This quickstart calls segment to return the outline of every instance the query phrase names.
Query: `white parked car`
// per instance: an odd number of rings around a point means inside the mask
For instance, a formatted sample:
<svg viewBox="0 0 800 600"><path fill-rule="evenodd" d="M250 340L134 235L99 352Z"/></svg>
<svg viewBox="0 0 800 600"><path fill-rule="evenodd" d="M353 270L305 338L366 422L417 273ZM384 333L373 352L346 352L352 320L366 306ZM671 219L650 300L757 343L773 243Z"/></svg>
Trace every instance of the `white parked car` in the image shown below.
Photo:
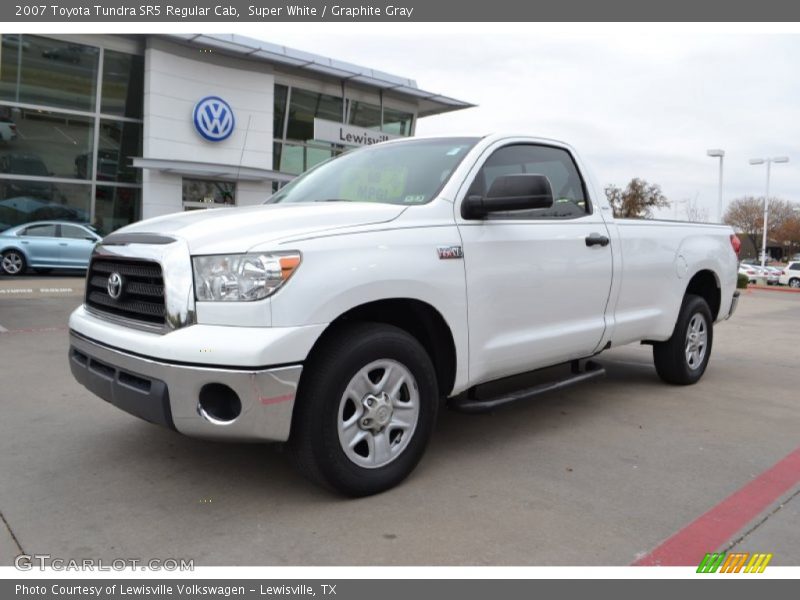
<svg viewBox="0 0 800 600"><path fill-rule="evenodd" d="M768 285L778 285L778 279L780 270L769 266L757 266L757 269L761 272L762 280Z"/></svg>
<svg viewBox="0 0 800 600"><path fill-rule="evenodd" d="M191 436L228 440L285 441L301 471L317 482L349 495L371 495L396 485L415 468L432 434L441 398L462 411L482 412L601 375L604 369L592 359L606 348L641 342L652 345L656 373L669 384L697 383L708 366L715 324L728 318L735 310L738 239L726 225L615 219L604 194L570 145L524 136L405 138L348 152L305 173L271 197L265 206L174 214L133 224L105 238L95 249L88 273L85 303L71 314L69 364L76 379L97 395L128 412ZM573 365L570 376L488 399L472 394L480 384L562 363Z"/></svg>
<svg viewBox="0 0 800 600"><path fill-rule="evenodd" d="M770 266L768 265L764 267L767 271L768 283L770 285L779 285L779 279L783 272L782 268L775 266Z"/></svg>
<svg viewBox="0 0 800 600"><path fill-rule="evenodd" d="M800 261L792 261L783 269L783 273L778 280L781 285L787 285L793 288L800 288Z"/></svg>
<svg viewBox="0 0 800 600"><path fill-rule="evenodd" d="M738 273L748 275L748 283L757 283L759 278L762 274L760 268L754 265L743 263L741 263L738 268Z"/></svg>

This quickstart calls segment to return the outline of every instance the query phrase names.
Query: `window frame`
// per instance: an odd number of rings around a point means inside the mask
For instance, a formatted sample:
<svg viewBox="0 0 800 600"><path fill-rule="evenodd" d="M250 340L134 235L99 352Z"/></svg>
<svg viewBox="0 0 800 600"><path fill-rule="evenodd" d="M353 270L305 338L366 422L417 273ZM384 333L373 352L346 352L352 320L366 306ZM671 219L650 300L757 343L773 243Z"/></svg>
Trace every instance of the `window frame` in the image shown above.
<svg viewBox="0 0 800 600"><path fill-rule="evenodd" d="M498 152L504 149L517 146L532 146L540 148L547 148L564 152L571 162L577 174L586 206L586 211L582 215L532 217L524 213L528 211L520 211L518 216L510 211L489 214L479 220L485 221L500 222L507 221L524 222L561 221L571 221L584 218L595 214L595 209L583 174L573 153L569 148L559 145L534 141L514 140L489 149L486 157L481 160L480 164L465 184L463 196L461 202L469 195L469 191L488 161Z"/></svg>
<svg viewBox="0 0 800 600"><path fill-rule="evenodd" d="M21 230L18 235L21 237L40 238L60 238L60 225L55 223L31 223ZM35 228L43 228L46 227L53 227L53 235L32 235L28 234L28 230Z"/></svg>
<svg viewBox="0 0 800 600"><path fill-rule="evenodd" d="M66 224L68 223L60 223L58 226L58 238L68 239L87 240L91 236L96 237L96 235L80 224L74 223ZM64 233L65 228L75 228L84 234L79 237L65 236Z"/></svg>

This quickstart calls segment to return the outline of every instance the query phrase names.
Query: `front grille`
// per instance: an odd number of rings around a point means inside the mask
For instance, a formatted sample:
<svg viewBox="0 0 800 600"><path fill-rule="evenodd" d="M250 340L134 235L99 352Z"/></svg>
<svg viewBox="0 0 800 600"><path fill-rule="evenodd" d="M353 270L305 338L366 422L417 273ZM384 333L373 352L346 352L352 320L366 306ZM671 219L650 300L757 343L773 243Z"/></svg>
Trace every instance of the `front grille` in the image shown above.
<svg viewBox="0 0 800 600"><path fill-rule="evenodd" d="M150 261L130 260L114 258L96 258L91 262L87 278L86 304L96 311L156 325L165 325L165 308L163 275L160 264ZM112 273L117 273L123 278L122 293L118 299L111 298L107 289L109 277Z"/></svg>

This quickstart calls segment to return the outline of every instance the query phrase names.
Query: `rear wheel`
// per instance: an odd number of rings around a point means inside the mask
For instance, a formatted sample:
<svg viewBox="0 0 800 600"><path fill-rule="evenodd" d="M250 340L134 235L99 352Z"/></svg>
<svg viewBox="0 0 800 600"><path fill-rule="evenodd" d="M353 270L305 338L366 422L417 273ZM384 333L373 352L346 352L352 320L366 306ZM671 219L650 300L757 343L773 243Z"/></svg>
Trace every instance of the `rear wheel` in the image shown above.
<svg viewBox="0 0 800 600"><path fill-rule="evenodd" d="M800 278L791 278L788 283L789 287L796 288L800 288Z"/></svg>
<svg viewBox="0 0 800 600"><path fill-rule="evenodd" d="M709 361L713 339L713 319L707 302L700 296L687 294L684 298L676 324L670 340L653 344L653 354L655 367L660 378L667 383L682 385L694 384L702 377Z"/></svg>
<svg viewBox="0 0 800 600"><path fill-rule="evenodd" d="M0 263L3 273L14 276L24 273L26 269L26 263L24 255L20 252L16 250L8 250L2 254L2 260Z"/></svg>
<svg viewBox="0 0 800 600"><path fill-rule="evenodd" d="M296 405L289 447L298 469L312 480L346 495L363 496L379 493L396 485L411 473L422 456L432 432L438 406L438 390L435 372L428 354L415 338L399 328L382 324L358 323L329 334L305 365Z"/></svg>

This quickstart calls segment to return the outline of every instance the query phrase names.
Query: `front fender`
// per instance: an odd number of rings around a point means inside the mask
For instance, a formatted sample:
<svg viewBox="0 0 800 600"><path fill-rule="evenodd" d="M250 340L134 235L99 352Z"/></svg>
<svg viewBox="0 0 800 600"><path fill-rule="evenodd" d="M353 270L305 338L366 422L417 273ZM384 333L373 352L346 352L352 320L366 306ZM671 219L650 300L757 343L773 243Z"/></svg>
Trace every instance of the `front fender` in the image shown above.
<svg viewBox="0 0 800 600"><path fill-rule="evenodd" d="M466 375L468 349L465 275L463 260L458 258L440 259L437 246L461 246L460 236L455 226L435 227L413 227L318 238L301 242L302 263L292 278L272 299L272 322L275 327L294 326L329 323L355 307L375 301L402 298L419 300L433 306L442 316L452 332L458 357L457 382Z"/></svg>

